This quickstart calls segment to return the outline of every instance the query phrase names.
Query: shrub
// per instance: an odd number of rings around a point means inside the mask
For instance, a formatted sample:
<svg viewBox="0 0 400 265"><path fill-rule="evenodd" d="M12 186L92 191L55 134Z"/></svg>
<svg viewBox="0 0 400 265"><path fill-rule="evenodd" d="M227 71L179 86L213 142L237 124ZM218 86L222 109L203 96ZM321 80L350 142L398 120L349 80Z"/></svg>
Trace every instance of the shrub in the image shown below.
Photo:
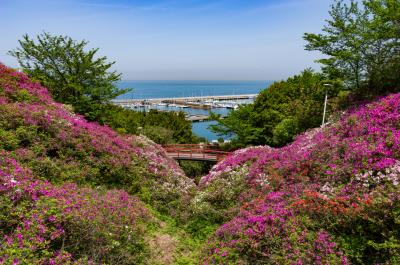
<svg viewBox="0 0 400 265"><path fill-rule="evenodd" d="M345 113L338 122L324 128L315 129L297 137L293 143L287 146L275 149L267 146L253 147L237 151L215 166L208 175L201 179L202 190L207 192L202 195L210 201L217 198L218 194L228 193L226 180L235 182L228 177L245 168L248 173L244 173L245 186L232 205L226 204L225 212L240 207L239 213L232 219L221 226L211 239L204 252L204 260L212 264L238 263L243 264L271 263L282 264L385 264L397 264L399 260L400 246L399 198L400 178L400 94L393 94L375 102L366 104ZM218 205L208 204L210 212L219 209Z"/></svg>
<svg viewBox="0 0 400 265"><path fill-rule="evenodd" d="M13 151L14 158L24 166L30 168L34 175L49 180L53 183L62 183L66 181L73 181L79 184L117 188L123 187L132 194L140 194L142 187L147 188L152 195L149 202L165 212L176 212L176 207L182 207L182 203L194 187L193 181L185 176L183 172L174 161L168 158L162 148L142 136L120 135L106 126L101 126L96 123L86 121L82 116L71 113L66 106L53 101L44 87L29 80L24 74L16 72L0 64L0 145L1 149ZM19 101L22 95L29 95L29 101Z"/></svg>
<svg viewBox="0 0 400 265"><path fill-rule="evenodd" d="M0 247L0 263L11 264L64 264L75 263L80 264L94 262L98 263L103 262L111 264L141 264L146 256L146 247L143 240L143 229L140 224L144 221L149 222L150 216L140 201L134 197L129 196L126 192L116 190L104 191L95 191L89 188L79 188L76 184L68 183L59 186L55 186L46 181L35 179L31 171L21 166L5 152L1 150L0 157L0 236L4 239Z"/></svg>

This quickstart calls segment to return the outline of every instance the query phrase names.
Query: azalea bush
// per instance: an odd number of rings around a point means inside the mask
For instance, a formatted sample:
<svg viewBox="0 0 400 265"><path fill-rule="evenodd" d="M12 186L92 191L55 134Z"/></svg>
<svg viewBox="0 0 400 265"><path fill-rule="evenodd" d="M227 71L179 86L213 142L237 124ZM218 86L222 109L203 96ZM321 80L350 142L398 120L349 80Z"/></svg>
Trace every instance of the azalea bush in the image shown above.
<svg viewBox="0 0 400 265"><path fill-rule="evenodd" d="M202 177L196 190L193 180L187 178L175 162L167 158L161 147L144 137L138 136L120 135L109 128L88 122L80 116L72 113L67 106L54 102L43 87L24 76L0 64L0 264L144 264L150 257L144 230L154 220L143 203L151 204L160 212L177 218L192 238L200 242L209 237L202 250L202 261L206 264L400 264L400 94L394 94L349 110L336 122L325 127L311 130L297 137L293 143L281 148L259 146L238 150L214 166L207 176Z"/></svg>
<svg viewBox="0 0 400 265"><path fill-rule="evenodd" d="M248 172L248 168L245 166L220 174L219 177L208 185L199 190L192 199L190 206L190 210L192 211L192 215L198 218L202 218L207 220L211 223L220 223L233 217L238 212L238 198L247 188L245 180L245 177Z"/></svg>
<svg viewBox="0 0 400 265"><path fill-rule="evenodd" d="M151 255L145 231L156 222L145 203L164 213L177 217L181 217L181 209L186 208L194 186L193 180L187 178L175 162L167 157L164 149L142 136L120 135L108 127L86 121L83 117L72 112L70 107L53 101L46 88L32 81L25 75L0 64L0 264L145 264Z"/></svg>
<svg viewBox="0 0 400 265"><path fill-rule="evenodd" d="M327 232L322 230L316 231L307 228L308 221L294 214L294 210L287 206L287 196L289 195L282 192L271 192L262 199L256 199L244 207L238 216L223 225L215 234L215 238L223 238L223 241L217 240L209 247L209 255L205 262L207 264L213 263L224 264L259 264L265 262L272 264L349 264L347 259L338 246Z"/></svg>
<svg viewBox="0 0 400 265"><path fill-rule="evenodd" d="M167 158L164 150L143 136L120 135L106 126L101 126L96 123L86 121L82 116L72 113L67 106L54 102L46 89L39 84L31 81L23 74L14 71L0 64L0 148L8 150L15 159L24 166L31 169L34 175L48 180L54 183L62 183L66 181L93 186L102 186L114 188L123 188L132 194L137 194L148 203L165 212L176 213L181 206L181 202L186 200L194 186L194 182L185 176L183 172L173 160Z"/></svg>
<svg viewBox="0 0 400 265"><path fill-rule="evenodd" d="M400 260L400 192L400 94L394 94L349 111L343 115L339 122L324 128L314 129L300 136L290 145L276 149L267 146L253 147L237 151L214 167L209 174L200 180L201 188L209 202L216 201L209 197L224 193L228 186L222 180L245 168L244 180L246 184L236 196L233 204L226 203L223 210L228 212L232 209L240 208L237 215L222 225L212 237L204 252L204 259L207 263L214 264L236 263L243 264L271 263L284 264L398 264ZM211 209L221 209L221 204L209 203ZM220 190L217 194L208 190Z"/></svg>
<svg viewBox="0 0 400 265"><path fill-rule="evenodd" d="M143 263L147 250L144 242L143 223L151 221L151 216L139 200L120 190L98 191L88 188L79 188L76 184L66 183L56 187L47 181L35 178L30 170L23 167L5 151L0 152L0 264L90 264L102 262L110 264L132 264Z"/></svg>

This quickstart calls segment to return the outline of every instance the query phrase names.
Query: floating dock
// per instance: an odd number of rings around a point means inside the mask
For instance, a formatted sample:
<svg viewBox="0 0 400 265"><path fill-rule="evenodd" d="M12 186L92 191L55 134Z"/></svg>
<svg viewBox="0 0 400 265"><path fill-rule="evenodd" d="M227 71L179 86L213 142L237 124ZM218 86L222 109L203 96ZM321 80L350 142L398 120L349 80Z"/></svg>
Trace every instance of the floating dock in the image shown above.
<svg viewBox="0 0 400 265"><path fill-rule="evenodd" d="M186 120L194 122L198 122L210 120L210 116L206 115L188 115L186 118Z"/></svg>

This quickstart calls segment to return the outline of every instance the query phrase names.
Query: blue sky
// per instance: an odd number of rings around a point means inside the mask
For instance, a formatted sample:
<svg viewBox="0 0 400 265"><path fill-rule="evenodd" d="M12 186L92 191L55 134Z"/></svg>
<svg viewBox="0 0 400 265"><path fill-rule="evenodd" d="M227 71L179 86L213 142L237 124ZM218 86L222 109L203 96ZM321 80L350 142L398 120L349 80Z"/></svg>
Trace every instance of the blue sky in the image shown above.
<svg viewBox="0 0 400 265"><path fill-rule="evenodd" d="M297 73L307 67L319 68L313 61L320 55L304 51L303 32L319 32L328 16L329 6L334 0L150 0L0 0L0 61L12 67L18 66L15 59L6 54L18 45L18 39L25 33L33 36L45 31L55 34L68 35L78 40L85 39L89 41L91 47L100 47L99 55L105 55L116 62L114 69L123 73L123 79L138 80L152 79L157 80L279 80Z"/></svg>

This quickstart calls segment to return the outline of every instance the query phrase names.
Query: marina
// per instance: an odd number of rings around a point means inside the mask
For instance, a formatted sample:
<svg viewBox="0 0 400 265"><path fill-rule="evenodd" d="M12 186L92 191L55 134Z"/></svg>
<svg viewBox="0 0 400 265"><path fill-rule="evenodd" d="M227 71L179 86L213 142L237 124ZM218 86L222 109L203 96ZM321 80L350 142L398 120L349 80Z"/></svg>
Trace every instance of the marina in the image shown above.
<svg viewBox="0 0 400 265"><path fill-rule="evenodd" d="M143 99L117 99L113 100L113 103L120 106L128 108L148 107L155 106L164 106L180 108L210 109L215 108L224 108L233 109L237 108L240 104L244 104L249 101L253 101L258 94L245 94L241 95L220 95L212 96L190 97L177 97L165 98Z"/></svg>
<svg viewBox="0 0 400 265"><path fill-rule="evenodd" d="M209 126L217 123L210 119L210 112L220 115L223 119L233 110L238 108L242 105L252 103L260 91L264 88L270 85L273 81L222 81L214 80L210 81L204 80L164 80L154 81L127 80L119 82L118 87L122 89L133 88L133 90L117 97L112 103L128 109L148 112L152 110L156 110L162 112L181 112L185 113L185 119L191 122L193 131L196 135L206 138L210 142L222 138L228 141L231 137L218 135L211 131Z"/></svg>
<svg viewBox="0 0 400 265"><path fill-rule="evenodd" d="M236 109L241 105L251 103L258 94L246 94L244 95L222 95L214 96L192 97L159 98L149 99L117 99L113 101L113 103L122 107L140 111L149 111L153 109L160 111L182 111L186 113L186 120L193 122L201 122L210 120L209 112L212 111L224 117L229 113L229 110Z"/></svg>

